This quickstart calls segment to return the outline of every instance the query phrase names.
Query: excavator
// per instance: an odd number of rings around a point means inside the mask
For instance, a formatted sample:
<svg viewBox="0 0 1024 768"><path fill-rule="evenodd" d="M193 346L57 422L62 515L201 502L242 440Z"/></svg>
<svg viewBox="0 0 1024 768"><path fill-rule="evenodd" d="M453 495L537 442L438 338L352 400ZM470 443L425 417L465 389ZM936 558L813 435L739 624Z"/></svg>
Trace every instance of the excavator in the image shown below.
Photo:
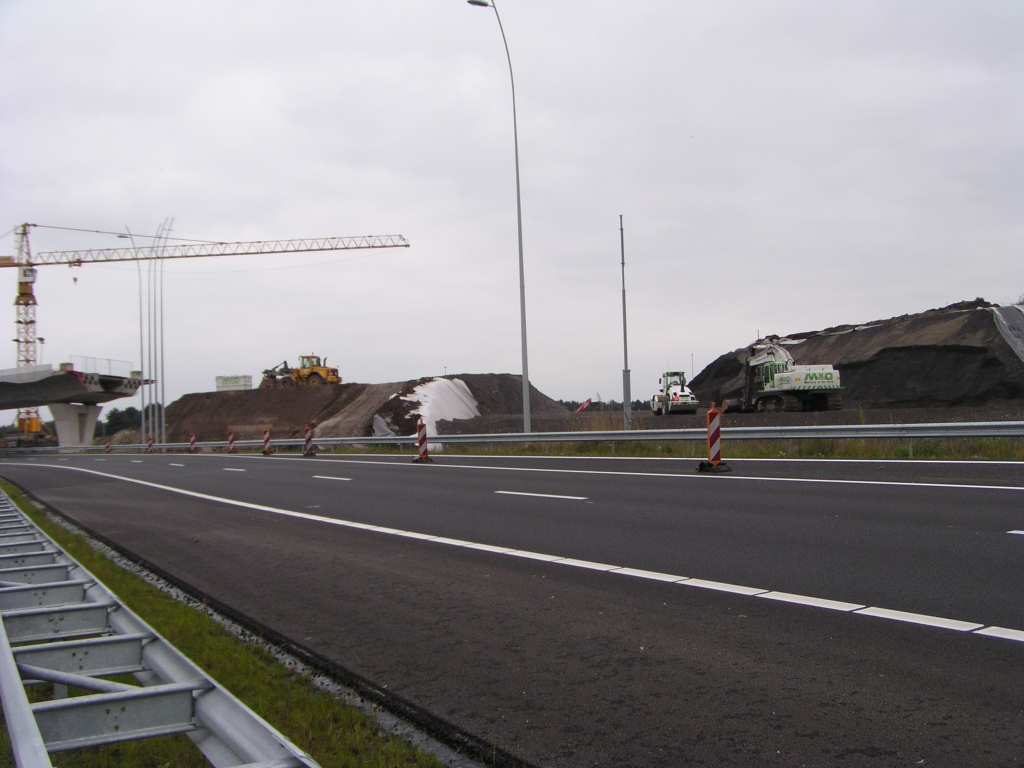
<svg viewBox="0 0 1024 768"><path fill-rule="evenodd" d="M749 348L745 368L745 379L742 399L739 403L729 402L731 408L738 404L741 411L813 411L840 410L842 406L841 396L840 372L831 365L794 365L794 359L785 347L803 343L799 340L769 336L756 342Z"/></svg>
<svg viewBox="0 0 1024 768"><path fill-rule="evenodd" d="M296 386L304 386L317 387L327 384L340 384L343 380L338 374L338 368L327 368L325 357L322 362L320 356L308 355L298 357L299 362L297 367L291 368L286 361L275 367L263 371L263 378L258 388L274 388Z"/></svg>

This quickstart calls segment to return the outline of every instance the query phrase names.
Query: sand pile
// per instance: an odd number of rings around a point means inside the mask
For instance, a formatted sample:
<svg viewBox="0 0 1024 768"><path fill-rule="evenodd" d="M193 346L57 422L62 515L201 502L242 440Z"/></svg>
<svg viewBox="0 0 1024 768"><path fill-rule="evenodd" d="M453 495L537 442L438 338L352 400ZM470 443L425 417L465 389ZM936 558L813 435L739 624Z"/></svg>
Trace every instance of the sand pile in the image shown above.
<svg viewBox="0 0 1024 768"><path fill-rule="evenodd" d="M1024 308L998 307L980 299L917 314L897 317L856 326L850 325L789 335L803 342L787 348L798 364L831 364L841 371L844 407L884 408L982 406L995 402L1024 398ZM747 350L743 348L722 355L697 375L690 386L702 403L741 396Z"/></svg>

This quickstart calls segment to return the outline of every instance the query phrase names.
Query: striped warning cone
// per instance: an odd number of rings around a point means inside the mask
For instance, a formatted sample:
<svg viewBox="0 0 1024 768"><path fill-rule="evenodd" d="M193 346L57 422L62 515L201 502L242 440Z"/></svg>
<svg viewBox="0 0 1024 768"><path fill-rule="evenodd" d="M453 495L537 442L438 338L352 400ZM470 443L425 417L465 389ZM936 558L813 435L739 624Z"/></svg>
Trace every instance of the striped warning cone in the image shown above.
<svg viewBox="0 0 1024 768"><path fill-rule="evenodd" d="M235 438L233 430L229 429L228 432L228 453L236 453Z"/></svg>
<svg viewBox="0 0 1024 768"><path fill-rule="evenodd" d="M189 437L189 453L197 453L196 438L194 432L190 432Z"/></svg>
<svg viewBox="0 0 1024 768"><path fill-rule="evenodd" d="M270 433L268 428L264 428L263 433L263 455L268 456L272 454L271 445Z"/></svg>
<svg viewBox="0 0 1024 768"><path fill-rule="evenodd" d="M720 412L712 401L711 409L707 413L708 441L708 460L701 462L698 466L698 472L712 473L730 472L731 468L725 463L721 461L721 415L725 408L725 403L723 400L723 408Z"/></svg>
<svg viewBox="0 0 1024 768"><path fill-rule="evenodd" d="M429 455L425 422L421 419L417 425L417 437L418 455L413 462L433 462Z"/></svg>
<svg viewBox="0 0 1024 768"><path fill-rule="evenodd" d="M303 456L310 457L316 456L312 446L313 438L313 432L307 424L304 429L304 447Z"/></svg>

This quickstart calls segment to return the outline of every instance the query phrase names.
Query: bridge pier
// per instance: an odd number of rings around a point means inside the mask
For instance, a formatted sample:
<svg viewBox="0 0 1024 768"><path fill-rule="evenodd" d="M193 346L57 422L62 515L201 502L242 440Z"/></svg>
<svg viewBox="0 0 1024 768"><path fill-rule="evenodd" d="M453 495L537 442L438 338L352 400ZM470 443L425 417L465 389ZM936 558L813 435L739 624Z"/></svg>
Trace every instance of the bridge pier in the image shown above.
<svg viewBox="0 0 1024 768"><path fill-rule="evenodd" d="M59 446L64 447L75 447L91 445L96 425L102 406L89 404L89 405L57 403L47 405L54 419Z"/></svg>

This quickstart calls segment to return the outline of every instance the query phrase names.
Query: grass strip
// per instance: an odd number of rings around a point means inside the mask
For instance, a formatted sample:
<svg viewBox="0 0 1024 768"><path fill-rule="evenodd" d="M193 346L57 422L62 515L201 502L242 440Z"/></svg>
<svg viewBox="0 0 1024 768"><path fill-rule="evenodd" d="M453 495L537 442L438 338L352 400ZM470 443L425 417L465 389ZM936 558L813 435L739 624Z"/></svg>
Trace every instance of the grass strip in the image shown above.
<svg viewBox="0 0 1024 768"><path fill-rule="evenodd" d="M990 438L887 438L795 439L723 440L723 458L790 458L980 460L1024 461L1024 438L1008 437ZM643 457L706 458L707 446L704 438L672 441L621 441L466 444L444 443L444 436L430 439L444 445L440 455L465 456L490 456ZM338 446L323 446L317 449L320 455L371 454L416 456L411 448L369 445L360 447ZM279 456L298 455L298 452L279 450Z"/></svg>
<svg viewBox="0 0 1024 768"><path fill-rule="evenodd" d="M48 519L13 485L0 479L0 488L49 536L93 574L133 610L189 658L282 733L313 756L325 768L442 768L436 757L415 749L400 739L383 733L375 721L327 692L317 689L309 678L290 669L259 645L240 639L203 612L182 603L118 565L92 547L87 540ZM104 768L113 765L134 768L204 767L210 765L185 735L176 735L52 755L53 764L62 768ZM0 768L14 767L5 728L0 735Z"/></svg>

